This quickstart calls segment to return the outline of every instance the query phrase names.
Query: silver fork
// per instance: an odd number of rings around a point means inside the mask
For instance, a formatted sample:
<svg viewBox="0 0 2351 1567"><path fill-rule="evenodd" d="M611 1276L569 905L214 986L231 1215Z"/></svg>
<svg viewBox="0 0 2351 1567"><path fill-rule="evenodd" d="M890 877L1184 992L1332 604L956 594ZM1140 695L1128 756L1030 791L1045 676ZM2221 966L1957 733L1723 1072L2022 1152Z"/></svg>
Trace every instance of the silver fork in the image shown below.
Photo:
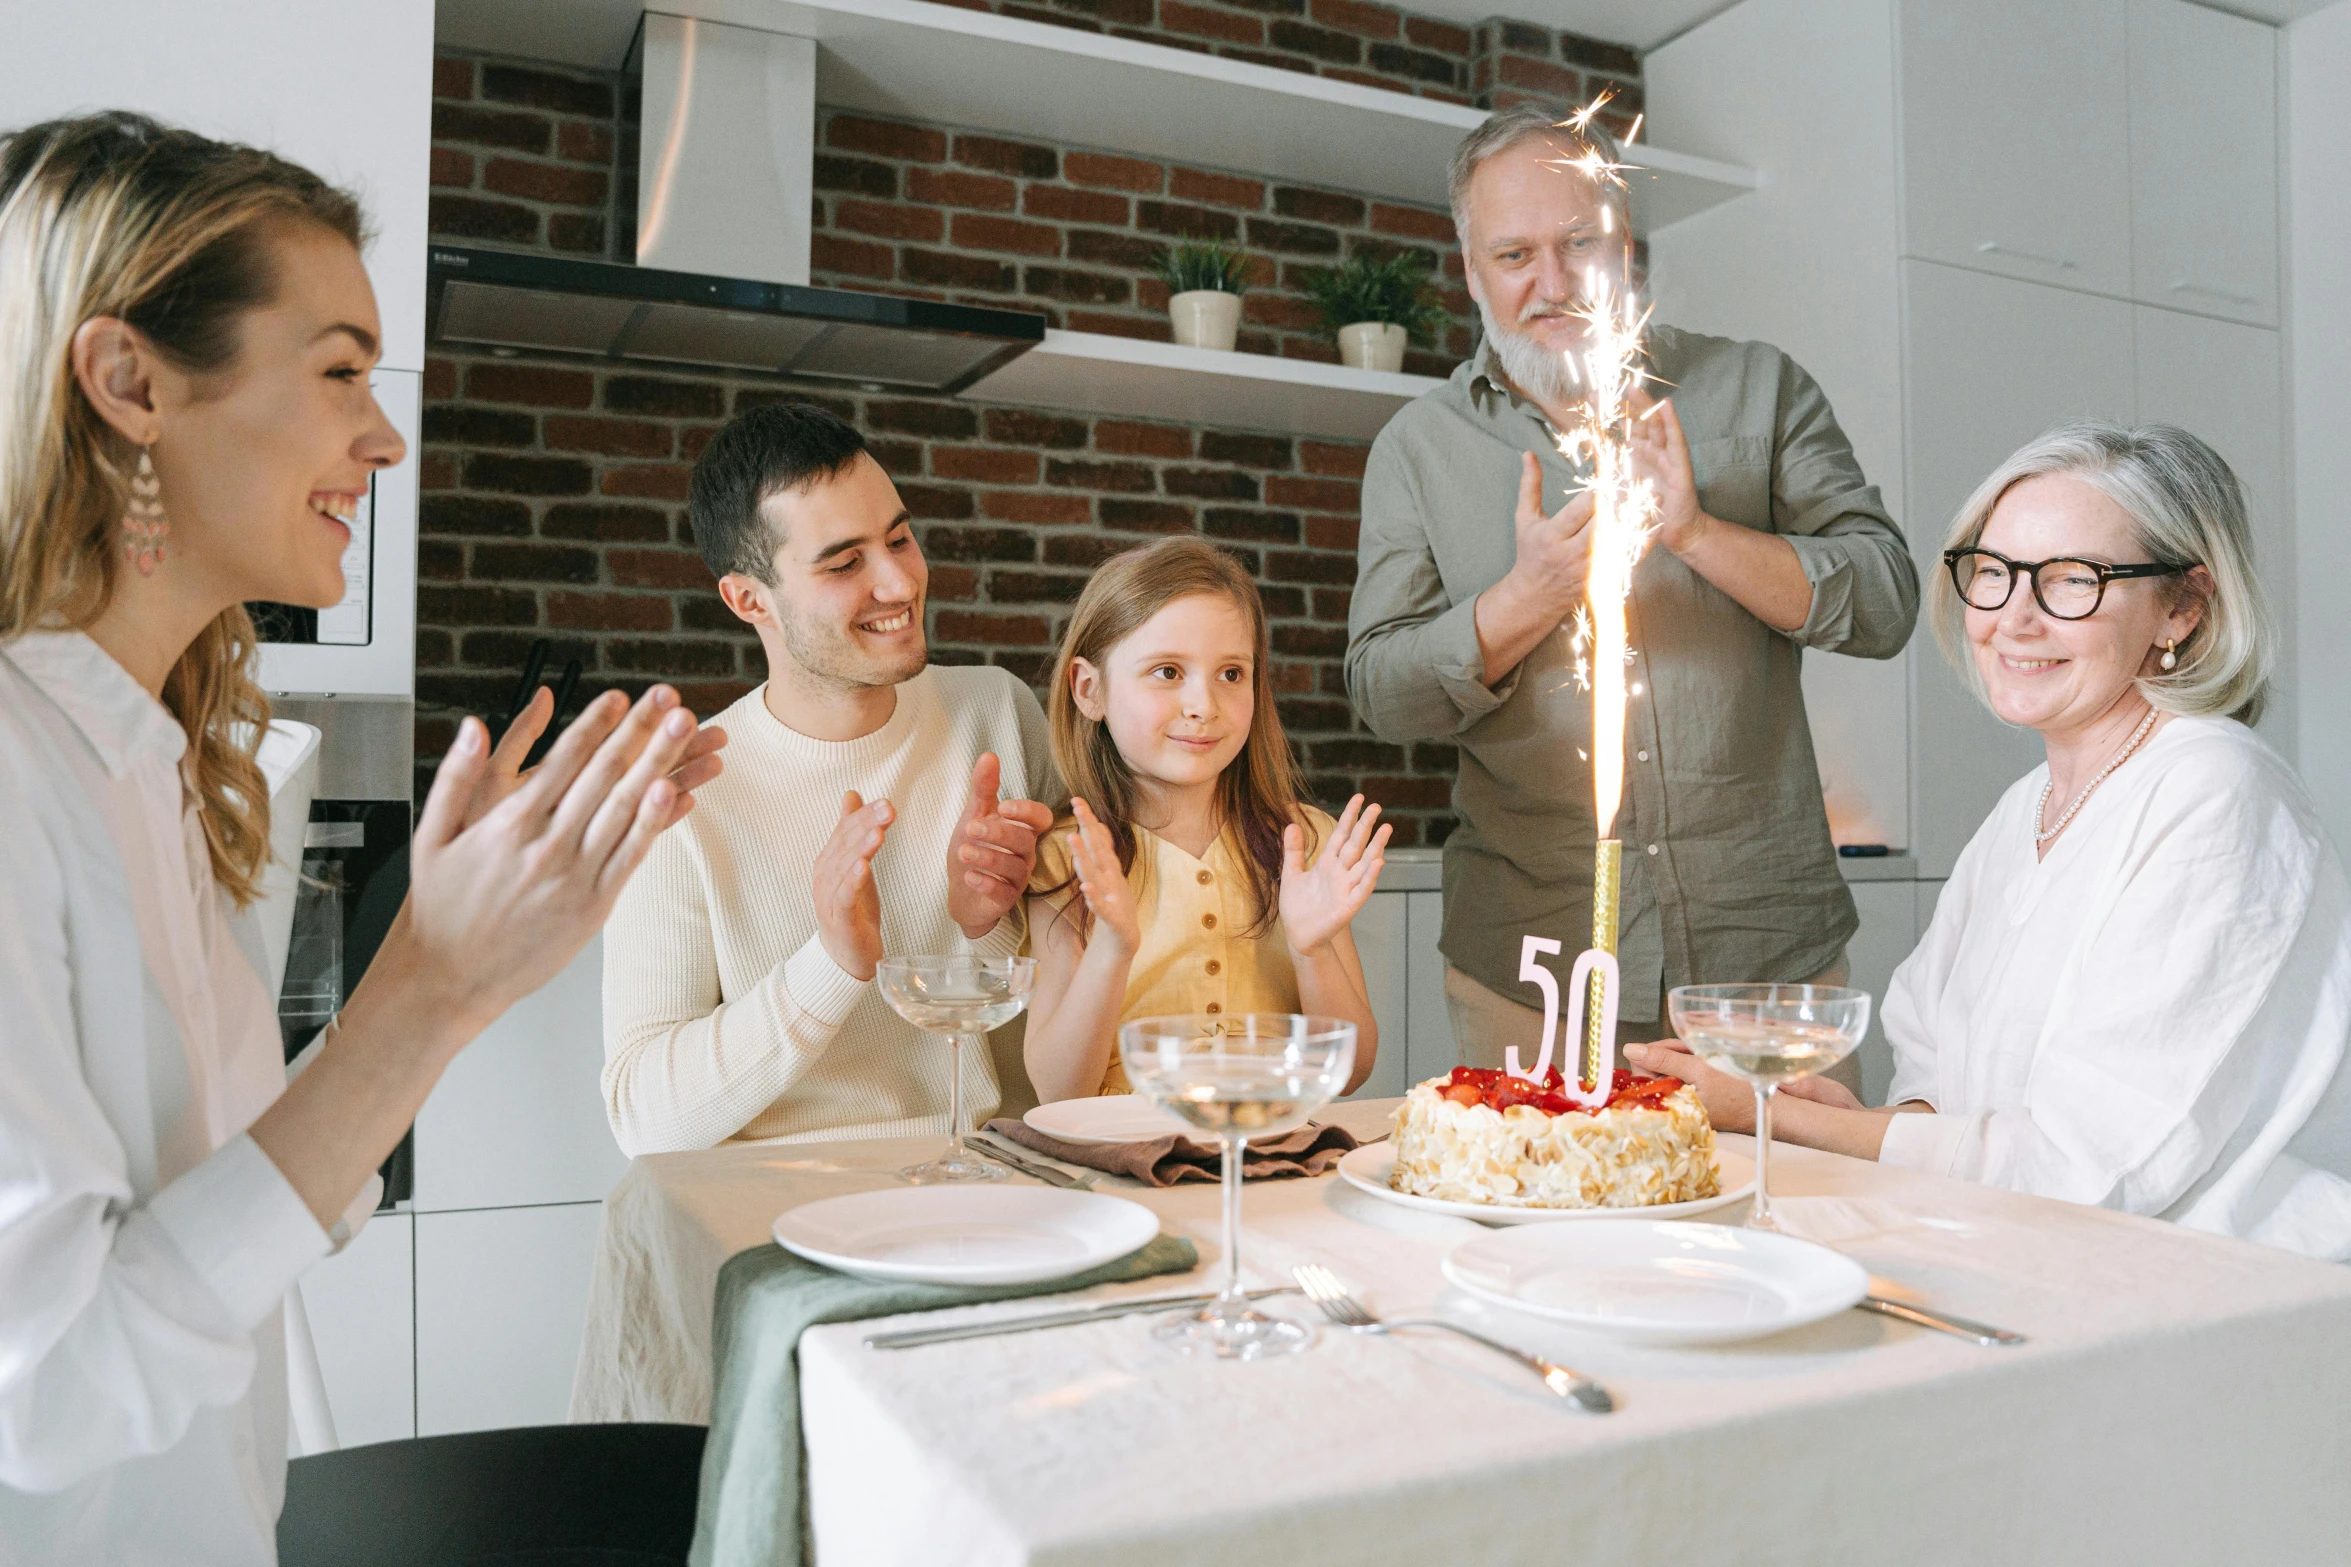
<svg viewBox="0 0 2351 1567"><path fill-rule="evenodd" d="M1503 1354L1536 1371L1550 1391L1592 1413L1610 1413L1615 1407L1612 1398L1604 1388L1573 1370L1441 1318L1383 1320L1373 1315L1346 1290L1334 1275L1320 1265L1306 1264L1291 1269L1301 1289L1333 1323L1355 1332L1382 1334L1409 1327L1442 1328Z"/></svg>

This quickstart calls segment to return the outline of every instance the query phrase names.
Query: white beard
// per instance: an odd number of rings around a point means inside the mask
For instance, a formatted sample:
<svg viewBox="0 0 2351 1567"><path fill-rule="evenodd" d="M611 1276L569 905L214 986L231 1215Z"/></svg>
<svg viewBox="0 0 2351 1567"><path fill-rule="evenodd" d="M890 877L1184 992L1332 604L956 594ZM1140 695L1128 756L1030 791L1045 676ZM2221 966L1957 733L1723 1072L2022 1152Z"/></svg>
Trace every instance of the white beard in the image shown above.
<svg viewBox="0 0 2351 1567"><path fill-rule="evenodd" d="M1509 381L1520 393L1543 405L1555 407L1581 400L1581 384L1570 371L1564 354L1543 345L1533 335L1500 326L1485 301L1477 302L1484 334Z"/></svg>

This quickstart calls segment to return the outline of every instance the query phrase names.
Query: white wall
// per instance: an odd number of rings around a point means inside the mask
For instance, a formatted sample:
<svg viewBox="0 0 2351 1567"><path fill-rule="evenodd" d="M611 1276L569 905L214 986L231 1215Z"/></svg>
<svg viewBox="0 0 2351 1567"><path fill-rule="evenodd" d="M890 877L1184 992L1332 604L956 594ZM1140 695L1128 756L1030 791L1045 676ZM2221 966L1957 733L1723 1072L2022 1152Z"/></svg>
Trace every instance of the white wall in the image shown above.
<svg viewBox="0 0 2351 1567"><path fill-rule="evenodd" d="M360 194L377 233L367 256L386 332L384 367L422 372L433 13L428 0L24 0L7 8L0 54L0 128L106 108L133 108L211 135L265 146Z"/></svg>
<svg viewBox="0 0 2351 1567"><path fill-rule="evenodd" d="M2351 617L2344 613L2344 589L2351 584L2351 0L2338 3L2283 29L2288 220L2287 355L2289 360L2291 473L2297 521L2298 666L2304 673L2299 696L2300 766L2339 850L2351 845L2351 687L2342 672L2351 668Z"/></svg>

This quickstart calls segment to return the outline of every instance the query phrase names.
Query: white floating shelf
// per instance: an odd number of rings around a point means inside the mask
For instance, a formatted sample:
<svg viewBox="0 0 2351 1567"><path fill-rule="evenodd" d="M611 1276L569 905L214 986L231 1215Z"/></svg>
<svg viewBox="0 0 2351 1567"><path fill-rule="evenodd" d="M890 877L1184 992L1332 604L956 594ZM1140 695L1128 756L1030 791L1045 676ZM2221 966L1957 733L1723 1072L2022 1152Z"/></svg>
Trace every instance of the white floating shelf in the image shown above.
<svg viewBox="0 0 2351 1567"><path fill-rule="evenodd" d="M919 0L658 0L657 11L811 38L818 43L818 101L876 114L1253 174L1428 206L1444 206L1446 160L1484 111L1358 84ZM619 66L643 0L438 0L441 43L610 68ZM1631 176L1636 224L1652 232L1756 187L1754 170L1642 144L1633 151L1643 170Z"/></svg>
<svg viewBox="0 0 2351 1567"><path fill-rule="evenodd" d="M1370 440L1404 404L1443 383L1431 377L1362 370L1305 360L1195 348L1107 335L1049 330L1042 343L960 394L966 399L1343 440Z"/></svg>

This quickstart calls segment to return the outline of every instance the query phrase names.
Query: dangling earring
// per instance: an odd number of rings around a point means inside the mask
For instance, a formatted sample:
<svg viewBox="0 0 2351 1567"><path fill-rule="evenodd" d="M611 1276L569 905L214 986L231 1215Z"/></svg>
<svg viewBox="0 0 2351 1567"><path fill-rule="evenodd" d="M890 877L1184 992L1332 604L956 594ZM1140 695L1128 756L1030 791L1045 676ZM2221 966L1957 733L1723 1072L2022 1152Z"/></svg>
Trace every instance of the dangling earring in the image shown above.
<svg viewBox="0 0 2351 1567"><path fill-rule="evenodd" d="M142 447L136 471L129 484L130 493L121 524L123 549L128 560L142 576L151 576L163 557L170 524L160 499L160 481L153 469L148 447Z"/></svg>
<svg viewBox="0 0 2351 1567"><path fill-rule="evenodd" d="M2176 639L2168 639L2164 645L2165 650L2159 661L2159 667L2165 671L2171 671L2177 666L2176 647Z"/></svg>

